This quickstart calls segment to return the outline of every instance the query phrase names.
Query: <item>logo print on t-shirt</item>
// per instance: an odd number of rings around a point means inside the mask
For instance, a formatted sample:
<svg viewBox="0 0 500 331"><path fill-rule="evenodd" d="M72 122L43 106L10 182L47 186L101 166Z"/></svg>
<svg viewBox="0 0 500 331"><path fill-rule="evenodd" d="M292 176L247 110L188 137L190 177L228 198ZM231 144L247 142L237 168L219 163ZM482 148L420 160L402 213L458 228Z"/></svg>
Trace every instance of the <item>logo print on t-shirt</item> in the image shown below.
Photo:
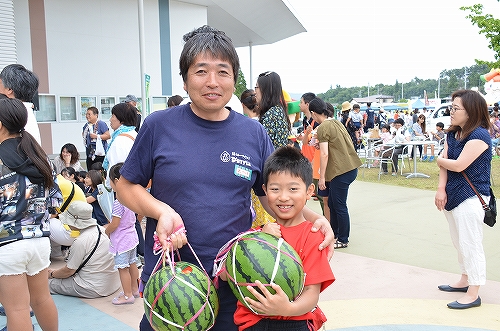
<svg viewBox="0 0 500 331"><path fill-rule="evenodd" d="M230 161L231 159L230 153L226 151L225 151L221 153L220 158L222 162L226 163Z"/></svg>

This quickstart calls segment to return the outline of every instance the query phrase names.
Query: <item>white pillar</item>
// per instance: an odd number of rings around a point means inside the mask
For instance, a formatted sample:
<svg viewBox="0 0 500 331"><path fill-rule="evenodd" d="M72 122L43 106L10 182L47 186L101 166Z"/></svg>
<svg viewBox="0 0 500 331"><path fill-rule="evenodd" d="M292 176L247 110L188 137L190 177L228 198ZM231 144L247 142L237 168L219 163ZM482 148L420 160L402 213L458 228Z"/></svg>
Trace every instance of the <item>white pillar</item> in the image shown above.
<svg viewBox="0 0 500 331"><path fill-rule="evenodd" d="M248 88L250 89L254 88L252 87L253 81L253 59L252 50L253 52L252 46L252 42L249 42L249 64L250 70L249 81L248 85L249 84Z"/></svg>
<svg viewBox="0 0 500 331"><path fill-rule="evenodd" d="M145 74L145 53L146 55L145 46L144 19L144 4L143 0L138 0L138 13L139 35L140 57L140 69L141 93L142 107L141 111L143 120L146 115L146 108L147 102L146 97Z"/></svg>

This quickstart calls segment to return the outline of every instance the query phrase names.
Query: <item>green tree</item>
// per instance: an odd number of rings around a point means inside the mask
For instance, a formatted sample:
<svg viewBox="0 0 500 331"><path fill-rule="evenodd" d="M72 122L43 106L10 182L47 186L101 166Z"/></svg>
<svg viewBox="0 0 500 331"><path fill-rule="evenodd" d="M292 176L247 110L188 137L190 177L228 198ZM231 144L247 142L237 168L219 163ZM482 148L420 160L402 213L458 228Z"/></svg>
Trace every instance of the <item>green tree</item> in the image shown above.
<svg viewBox="0 0 500 331"><path fill-rule="evenodd" d="M496 19L490 14L483 14L483 4L476 4L472 6L466 6L460 7L460 10L466 11L470 11L470 14L466 18L470 19L472 23L480 29L479 33L484 35L489 41L488 49L489 48L495 52L494 57L496 61L492 62L476 59L476 63L480 65L485 64L490 68L500 68L500 19Z"/></svg>
<svg viewBox="0 0 500 331"><path fill-rule="evenodd" d="M235 86L235 90L234 94L239 98L244 91L247 90L247 84L243 73L240 68L238 75L237 81Z"/></svg>

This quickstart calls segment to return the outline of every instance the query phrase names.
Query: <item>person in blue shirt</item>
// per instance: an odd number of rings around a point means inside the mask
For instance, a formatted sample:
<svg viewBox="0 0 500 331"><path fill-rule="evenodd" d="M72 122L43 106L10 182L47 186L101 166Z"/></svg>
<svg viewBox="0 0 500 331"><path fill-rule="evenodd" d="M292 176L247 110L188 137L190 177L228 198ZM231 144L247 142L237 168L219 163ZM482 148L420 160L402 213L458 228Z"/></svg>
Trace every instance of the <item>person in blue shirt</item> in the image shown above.
<svg viewBox="0 0 500 331"><path fill-rule="evenodd" d="M470 90L459 90L452 94L451 126L448 130L443 152L437 159L437 163L440 168L438 189L435 198L435 204L439 210L443 210L448 221L452 242L457 250L461 276L458 281L445 285L438 286L439 290L449 292L461 292L466 293L456 301L447 304L450 309L466 309L481 306L481 299L478 294L480 286L486 283L486 262L482 243L483 235L483 222L485 213L480 200L465 177L466 175L471 183L482 196L484 201L488 203L490 198L491 146L491 140L488 130L490 126L488 109L485 99L477 92Z"/></svg>
<svg viewBox="0 0 500 331"><path fill-rule="evenodd" d="M239 59L233 44L225 33L208 26L203 26L185 35L184 44L179 63L185 89L191 101L172 110L155 111L145 119L127 159L121 169L121 176L116 186L117 197L121 203L137 213L147 217L145 240L145 264L140 279L145 283L149 278L159 257L153 254L154 233L164 249L178 248L183 261L199 264L188 246L184 246L188 240L205 270L211 275L215 257L222 246L238 234L249 229L252 223L250 190L253 189L264 207L271 213L262 187L264 162L274 149L268 134L260 123L226 107L233 94L239 68ZM237 331L233 319L237 301L227 283L220 281L218 290L220 309L213 330ZM328 221L323 217L304 207L305 217L313 222L313 231L322 231L326 236L319 249L327 248L333 243L333 233ZM139 327L141 331L153 330L144 315ZM145 188L151 179L150 194Z"/></svg>
<svg viewBox="0 0 500 331"><path fill-rule="evenodd" d="M365 110L366 114L366 119L364 127L365 132L368 132L368 129L372 129L374 128L375 118L375 112L371 107L371 102L367 102L367 109Z"/></svg>

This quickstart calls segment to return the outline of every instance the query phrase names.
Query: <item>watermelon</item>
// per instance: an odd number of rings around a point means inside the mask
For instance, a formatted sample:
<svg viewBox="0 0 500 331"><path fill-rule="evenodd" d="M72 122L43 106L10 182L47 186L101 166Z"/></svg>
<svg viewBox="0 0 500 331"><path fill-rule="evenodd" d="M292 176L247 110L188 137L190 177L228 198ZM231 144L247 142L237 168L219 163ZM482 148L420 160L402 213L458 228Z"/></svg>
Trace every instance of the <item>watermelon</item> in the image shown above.
<svg viewBox="0 0 500 331"><path fill-rule="evenodd" d="M247 289L246 286L251 285L255 285L255 281L258 280L267 287L270 293L275 294L270 284L275 283L281 287L291 301L297 298L303 289L305 277L301 260L299 256L292 246L282 239L272 235L260 232L250 232L237 239L231 246L226 258L225 265L228 276L229 285L237 299L253 312L253 310L243 298L247 297L257 300Z"/></svg>
<svg viewBox="0 0 500 331"><path fill-rule="evenodd" d="M204 271L190 263L181 261L174 263L173 269L168 265L160 269L151 276L145 286L143 295L144 301L145 314L153 329L157 331L169 331L180 330L197 331L210 329L214 324L219 308L218 296L212 282Z"/></svg>

